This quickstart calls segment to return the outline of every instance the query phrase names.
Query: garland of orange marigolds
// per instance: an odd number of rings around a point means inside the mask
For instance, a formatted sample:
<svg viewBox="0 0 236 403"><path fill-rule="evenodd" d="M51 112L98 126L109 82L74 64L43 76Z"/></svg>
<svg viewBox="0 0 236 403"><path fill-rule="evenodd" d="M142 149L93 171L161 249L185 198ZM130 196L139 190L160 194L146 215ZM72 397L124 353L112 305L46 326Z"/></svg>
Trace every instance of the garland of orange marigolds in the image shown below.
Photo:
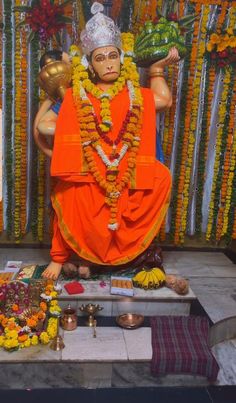
<svg viewBox="0 0 236 403"><path fill-rule="evenodd" d="M136 164L136 155L138 150L140 139L136 134L140 132L142 121L143 102L139 82L139 76L130 54L133 47L133 38L132 34L124 34L123 32L122 37L124 44L123 48L125 53L124 62L121 68L121 73L118 79L105 93L90 81L86 68L81 64L78 55L74 59L73 88L74 99L77 111L77 115L80 126L81 139L85 157L90 171L100 187L105 192L105 202L110 208L110 219L108 225L108 229L115 230L118 228L117 217L117 204L121 193L128 184ZM116 140L113 143L107 135L112 127L112 123L110 107L110 102L126 85L128 87L130 99L130 108L127 114L127 119L125 120ZM93 106L88 97L87 93L91 94L95 97L100 100L101 105L100 118L96 117ZM120 162L127 152L128 156L127 161L127 168L123 176L119 180L118 175ZM106 167L106 174L104 178L98 168L94 156L94 152L98 155ZM111 146L114 154L115 151L115 160L107 155L103 148L103 142Z"/></svg>
<svg viewBox="0 0 236 403"><path fill-rule="evenodd" d="M21 67L20 65L21 73L21 97L20 120L20 124L21 132L20 130L21 152L21 170L20 187L21 197L20 220L20 230L22 234L25 234L26 228L26 207L27 185L27 120L28 116L27 111L27 42L27 36L25 28L24 30L21 30Z"/></svg>

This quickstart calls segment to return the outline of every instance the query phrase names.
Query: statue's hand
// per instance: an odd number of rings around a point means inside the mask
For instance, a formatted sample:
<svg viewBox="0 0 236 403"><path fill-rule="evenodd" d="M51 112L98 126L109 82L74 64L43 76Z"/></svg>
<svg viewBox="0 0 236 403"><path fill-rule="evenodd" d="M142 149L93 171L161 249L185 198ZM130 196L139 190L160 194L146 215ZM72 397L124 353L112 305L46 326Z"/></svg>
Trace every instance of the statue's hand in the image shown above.
<svg viewBox="0 0 236 403"><path fill-rule="evenodd" d="M175 63L179 62L180 59L179 54L177 48L174 47L170 49L168 55L164 58L154 63L150 66L150 71L153 67L155 69L157 68L164 69L165 67Z"/></svg>

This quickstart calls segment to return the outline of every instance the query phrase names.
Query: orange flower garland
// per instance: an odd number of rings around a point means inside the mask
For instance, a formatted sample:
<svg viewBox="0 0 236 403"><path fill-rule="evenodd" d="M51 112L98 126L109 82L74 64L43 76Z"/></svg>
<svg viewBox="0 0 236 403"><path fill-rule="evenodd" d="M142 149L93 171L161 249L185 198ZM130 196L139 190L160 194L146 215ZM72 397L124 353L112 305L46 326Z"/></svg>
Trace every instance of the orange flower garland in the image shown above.
<svg viewBox="0 0 236 403"><path fill-rule="evenodd" d="M45 161L46 159L44 154L40 151L39 150L38 157L38 202L37 209L38 207L37 216L37 231L38 239L41 243L43 241L44 227L44 215L45 211L44 206L45 181ZM41 89L40 92L40 104L45 98L45 94Z"/></svg>
<svg viewBox="0 0 236 403"><path fill-rule="evenodd" d="M3 200L4 199L0 200L0 234L3 230ZM2 68L0 68L0 109L2 109ZM2 60L2 47L3 43L2 42L2 38L0 41L0 60ZM2 20L2 3L0 6L0 20ZM2 164L2 160L0 163L1 164Z"/></svg>
<svg viewBox="0 0 236 403"><path fill-rule="evenodd" d="M185 126L184 134L182 152L179 181L178 188L178 195L183 195L183 197L178 197L176 211L175 229L174 240L175 244L177 244L184 241L184 234L186 226L186 214L183 219L183 213L187 211L188 203L188 196L187 194L190 183L191 167L190 157L192 156L193 149L194 139L189 137L191 122L191 112L193 96L193 88L192 81L194 77L195 68L197 60L197 44L200 21L197 19L194 24L194 27L192 43L192 49L189 72L188 85L189 90L187 96L186 114L184 128ZM195 13L199 14L201 10L201 5L197 4L196 7ZM186 160L187 162L187 168L186 165Z"/></svg>
<svg viewBox="0 0 236 403"><path fill-rule="evenodd" d="M74 62L73 92L77 114L78 121L80 125L80 133L84 154L88 167L101 189L104 191L106 204L110 207L110 219L108 225L108 229L115 230L118 228L117 215L117 204L121 193L128 184L136 164L136 155L138 150L140 139L138 133L140 133L142 122L142 97L139 84L139 76L129 54L125 53L124 63L121 68L121 74L117 81L105 92L102 91L89 80L87 72L80 63L80 58L77 56ZM110 100L115 96L123 89L126 84L128 86L130 97L130 108L127 114L127 121L123 127L124 133L119 142L111 144L106 140L107 132L110 131ZM96 122L94 109L92 104L87 96L86 92L91 94L101 101L101 106L100 118ZM127 152L127 169L121 178L118 177L119 173L119 163ZM113 151L116 144L116 157L113 159L107 156L103 148L104 142L110 145ZM124 43L124 51L133 50L126 48L128 44L133 45L133 39L131 34L122 34L122 39ZM106 173L104 177L96 165L95 153L100 157L106 168Z"/></svg>
<svg viewBox="0 0 236 403"><path fill-rule="evenodd" d="M179 18L183 17L184 15L185 0L180 0L179 3Z"/></svg>
<svg viewBox="0 0 236 403"><path fill-rule="evenodd" d="M210 8L209 6L205 6L203 12L201 26L201 34L200 39L198 45L198 52L196 61L195 74L193 85L192 93L191 108L191 122L189 126L189 142L187 154L186 164L186 168L185 181L183 192L183 209L181 227L180 235L180 239L183 244L184 240L184 237L187 225L188 205L191 197L190 194L190 185L192 169L192 162L194 157L194 153L195 139L197 127L198 118L199 100L201 84L202 68L204 57L205 49L206 29ZM188 127L185 126L185 130L188 130ZM196 11L198 14L198 10L196 7Z"/></svg>
<svg viewBox="0 0 236 403"><path fill-rule="evenodd" d="M21 137L21 96L22 92L21 85L21 43L20 34L19 30L16 30L15 35L15 99L15 108L14 131L15 136L14 141L14 148L15 156L14 160L15 164L14 179L15 179L14 184L14 235L16 243L20 242L21 233L20 222L21 196ZM15 21L17 25L20 20L20 13L15 11ZM21 4L20 0L16 1L16 6L19 6Z"/></svg>
<svg viewBox="0 0 236 403"><path fill-rule="evenodd" d="M234 128L235 122L234 116L236 101L236 83L235 81L233 91L233 96L231 102L229 114L230 119L229 121L228 130L227 145L225 154L224 167L221 192L221 204L218 221L217 234L217 240L224 236L227 232L229 220L229 213L231 205L231 197L233 188L233 184L234 174L236 170L236 129Z"/></svg>
<svg viewBox="0 0 236 403"><path fill-rule="evenodd" d="M212 184L211 196L211 200L209 206L209 212L207 228L206 236L206 240L210 240L213 223L213 214L215 206L214 204L216 187L216 182L217 174L219 170L220 166L220 155L222 139L223 135L224 135L223 130L223 125L225 117L226 111L227 113L226 107L226 103L229 89L230 79L230 73L228 69L225 71L224 84L224 88L221 97L221 102L219 110L218 127L217 137L216 142L215 161L214 168L214 174Z"/></svg>
<svg viewBox="0 0 236 403"><path fill-rule="evenodd" d="M26 31L22 29L21 32L21 64L20 68L21 72L21 100L20 121L21 155L21 167L20 190L21 197L20 220L20 230L23 235L25 233L26 225L26 206L27 184L27 116L27 55L27 43Z"/></svg>

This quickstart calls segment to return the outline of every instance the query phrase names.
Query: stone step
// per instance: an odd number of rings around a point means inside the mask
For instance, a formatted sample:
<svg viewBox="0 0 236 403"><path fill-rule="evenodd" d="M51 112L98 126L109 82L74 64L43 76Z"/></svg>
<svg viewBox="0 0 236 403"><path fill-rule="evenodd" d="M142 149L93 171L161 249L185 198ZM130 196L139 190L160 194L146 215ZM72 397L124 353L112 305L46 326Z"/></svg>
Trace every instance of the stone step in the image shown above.
<svg viewBox="0 0 236 403"><path fill-rule="evenodd" d="M85 305L89 303L98 304L104 309L97 313L97 316L115 316L128 312L141 314L150 316L155 315L189 315L190 312L191 302L197 299L190 287L188 294L184 295L178 295L172 290L166 287L162 287L154 290L145 290L138 288L134 288L134 297L127 297L110 294L110 279L106 279L102 284L99 280L80 281L84 288L84 293L71 295L67 293L64 287L67 282L61 281L62 291L59 297L60 306L64 309L69 303L77 312L78 316L84 315L79 308L82 304Z"/></svg>

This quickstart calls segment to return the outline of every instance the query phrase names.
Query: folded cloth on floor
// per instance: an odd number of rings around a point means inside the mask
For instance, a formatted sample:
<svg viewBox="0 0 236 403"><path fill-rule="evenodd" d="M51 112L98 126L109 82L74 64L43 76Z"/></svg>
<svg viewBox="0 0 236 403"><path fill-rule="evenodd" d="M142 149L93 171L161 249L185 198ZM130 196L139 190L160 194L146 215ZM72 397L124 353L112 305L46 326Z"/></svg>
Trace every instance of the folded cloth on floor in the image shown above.
<svg viewBox="0 0 236 403"><path fill-rule="evenodd" d="M68 283L64 285L64 287L68 293L69 294L79 294L84 292L84 288L81 283L78 282L78 281L75 281Z"/></svg>
<svg viewBox="0 0 236 403"><path fill-rule="evenodd" d="M219 366L208 345L209 327L209 322L207 318L196 316L158 316L150 318L152 337L152 345L153 353L151 363L151 371L153 375L158 376L166 374L184 374L201 375L206 377L211 381L215 381L219 370Z"/></svg>

